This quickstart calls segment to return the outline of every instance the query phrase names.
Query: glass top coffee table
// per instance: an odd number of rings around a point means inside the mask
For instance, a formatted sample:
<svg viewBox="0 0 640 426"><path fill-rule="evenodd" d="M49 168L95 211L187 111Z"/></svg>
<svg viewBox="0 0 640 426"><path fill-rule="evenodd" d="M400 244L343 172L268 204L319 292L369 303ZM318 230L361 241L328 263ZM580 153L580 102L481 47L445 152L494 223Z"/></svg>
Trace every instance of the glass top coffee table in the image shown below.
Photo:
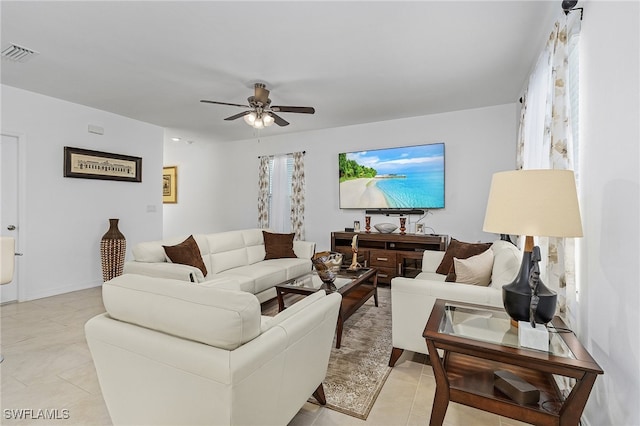
<svg viewBox="0 0 640 426"><path fill-rule="evenodd" d="M355 272L342 267L332 285L325 284L314 271L293 280L287 281L275 287L276 289L279 311L285 310L284 294L293 294L310 295L322 289L328 292L337 292L343 295L337 323L336 348L340 348L344 322L373 295L375 304L378 308L377 279L377 270L373 268L359 268Z"/></svg>
<svg viewBox="0 0 640 426"><path fill-rule="evenodd" d="M603 371L558 316L547 325L550 337L549 352L519 347L517 328L511 325L510 319L504 309L437 299L423 333L425 338L436 382L436 390L430 424L439 426L443 423L449 401L453 401L479 409L533 424L546 425L577 425L596 378ZM516 376L539 391L539 398L536 402L519 403L496 388L494 375L496 371L505 371ZM573 385L566 393L558 388L557 377L568 377Z"/></svg>

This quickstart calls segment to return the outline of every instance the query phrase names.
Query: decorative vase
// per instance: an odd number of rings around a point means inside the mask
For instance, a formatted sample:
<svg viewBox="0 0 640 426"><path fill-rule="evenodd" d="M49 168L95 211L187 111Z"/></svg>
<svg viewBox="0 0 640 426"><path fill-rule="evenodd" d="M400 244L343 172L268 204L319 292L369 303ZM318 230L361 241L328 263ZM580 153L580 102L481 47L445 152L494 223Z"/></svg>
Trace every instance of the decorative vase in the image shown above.
<svg viewBox="0 0 640 426"><path fill-rule="evenodd" d="M514 321L531 321L531 309L532 289L530 285L530 278L532 267L532 252L528 251L524 251L522 261L519 272L513 282L502 287L503 302L505 310ZM540 298L535 310L533 319L535 323L545 324L552 320L556 312L557 294L544 285L542 281L538 279L535 293Z"/></svg>
<svg viewBox="0 0 640 426"><path fill-rule="evenodd" d="M102 237L100 245L101 259L103 278L104 283L122 274L123 270L126 248L126 240L124 236L118 228L119 219L109 219L110 226L108 231Z"/></svg>
<svg viewBox="0 0 640 426"><path fill-rule="evenodd" d="M406 218L402 217L399 218L400 222L400 234L404 235L406 230Z"/></svg>
<svg viewBox="0 0 640 426"><path fill-rule="evenodd" d="M366 233L370 233L371 227L371 217L369 216L365 216L365 229Z"/></svg>

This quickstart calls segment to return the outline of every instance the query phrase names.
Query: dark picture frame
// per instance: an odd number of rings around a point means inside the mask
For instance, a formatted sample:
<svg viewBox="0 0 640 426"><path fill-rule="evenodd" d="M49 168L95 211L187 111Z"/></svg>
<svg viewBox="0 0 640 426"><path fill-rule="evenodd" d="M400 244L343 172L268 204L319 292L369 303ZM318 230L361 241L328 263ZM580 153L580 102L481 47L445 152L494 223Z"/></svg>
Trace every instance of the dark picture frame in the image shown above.
<svg viewBox="0 0 640 426"><path fill-rule="evenodd" d="M109 180L133 182L142 182L142 158L133 156L84 149L64 146L64 177L91 179Z"/></svg>

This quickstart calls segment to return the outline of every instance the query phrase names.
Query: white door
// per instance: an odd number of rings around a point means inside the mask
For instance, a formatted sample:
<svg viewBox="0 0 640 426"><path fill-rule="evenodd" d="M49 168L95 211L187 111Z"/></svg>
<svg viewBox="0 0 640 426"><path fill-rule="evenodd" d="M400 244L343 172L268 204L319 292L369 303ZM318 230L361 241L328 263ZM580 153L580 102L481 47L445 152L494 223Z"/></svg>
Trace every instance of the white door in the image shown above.
<svg viewBox="0 0 640 426"><path fill-rule="evenodd" d="M2 134L0 146L0 234L3 236L10 236L16 238L16 251L18 251L19 244L18 241L19 228L18 219L18 143L19 141L17 137ZM18 300L18 261L15 266L16 266L12 283L0 285L0 303Z"/></svg>

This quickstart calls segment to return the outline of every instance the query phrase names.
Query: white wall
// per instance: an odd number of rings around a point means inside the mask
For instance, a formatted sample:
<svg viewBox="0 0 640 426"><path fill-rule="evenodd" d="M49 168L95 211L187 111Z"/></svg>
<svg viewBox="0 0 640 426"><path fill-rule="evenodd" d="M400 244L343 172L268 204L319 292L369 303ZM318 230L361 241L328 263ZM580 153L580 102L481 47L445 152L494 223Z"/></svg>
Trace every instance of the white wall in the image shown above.
<svg viewBox="0 0 640 426"><path fill-rule="evenodd" d="M497 236L481 232L491 176L494 172L515 168L516 104L498 106L309 132L215 144L194 135L196 142L192 145L167 140L178 130L168 131L165 140L165 165L179 165L179 204L165 206L164 237L176 235L253 227L257 224L257 178L258 156L304 150L306 182L306 239L317 242L319 251L330 248L330 232L353 226L353 220L359 220L364 227L364 210L340 210L338 206L338 152L438 142L445 142L446 164L446 209L432 211L422 223L438 232L466 241L490 241ZM391 222L399 224L398 217L372 216L372 223ZM261 133L268 136L269 128ZM411 221L419 219L412 215ZM252 131L247 125L247 134Z"/></svg>
<svg viewBox="0 0 640 426"><path fill-rule="evenodd" d="M127 237L128 252L131 246L130 241L159 239L162 235L162 207L161 182L163 128L102 111L3 85L2 90L2 132L22 133L21 143L26 144L21 152L26 156L20 163L26 166L23 198L26 211L20 212L27 219L20 224L21 251L25 254L20 259L20 299L28 300L101 285L102 281L99 247L101 238L108 228L108 218L120 218L120 231ZM142 183L137 183L69 178L63 178L63 146L76 147L142 157ZM105 128L102 136L88 133L89 123ZM147 213L147 206L155 207L156 212Z"/></svg>
<svg viewBox="0 0 640 426"><path fill-rule="evenodd" d="M585 2L581 36L581 71L580 82L581 104L581 175L583 192L581 201L585 237L579 241L582 257L581 276L579 337L606 373L597 380L584 415L591 426L602 425L628 426L640 424L640 259L638 245L640 238L640 132L639 128L640 106L639 95L640 7L638 2Z"/></svg>

